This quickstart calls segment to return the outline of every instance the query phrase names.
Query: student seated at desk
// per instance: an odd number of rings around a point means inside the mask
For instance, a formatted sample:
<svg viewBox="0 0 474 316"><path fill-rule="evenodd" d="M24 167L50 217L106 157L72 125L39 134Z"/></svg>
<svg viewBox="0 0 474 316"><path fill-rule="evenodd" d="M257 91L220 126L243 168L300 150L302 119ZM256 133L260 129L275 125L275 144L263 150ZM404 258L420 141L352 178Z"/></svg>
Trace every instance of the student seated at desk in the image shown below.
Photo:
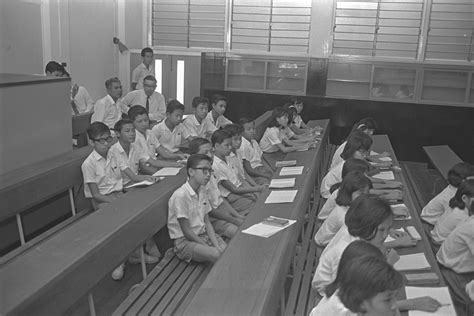
<svg viewBox="0 0 474 316"><path fill-rule="evenodd" d="M168 167L181 167L183 164L173 161L157 159L156 157L157 153L160 157L167 158L171 158L173 157L171 153L161 145L156 137L149 128L149 121L148 114L145 108L139 105L136 105L131 107L128 113L128 117L132 120L136 131L136 136L133 145L137 147L139 151L144 153L150 158L147 160L141 160L140 171L144 174L154 174L157 170L157 168Z"/></svg>
<svg viewBox="0 0 474 316"><path fill-rule="evenodd" d="M314 138L294 134L288 126L288 111L282 107L278 107L273 110L272 117L260 141L260 146L263 152L268 153L278 152L279 150L285 153L301 150L306 150L310 148L314 148L316 146Z"/></svg>
<svg viewBox="0 0 474 316"><path fill-rule="evenodd" d="M403 284L402 275L386 262L384 255L378 248L365 241L353 241L342 253L335 280L325 288L325 295L319 303L312 311L310 316L321 316L332 315L336 316L367 315L398 315L400 310L420 310L434 313L441 306L439 302L429 296L397 301L396 297Z"/></svg>
<svg viewBox="0 0 474 316"><path fill-rule="evenodd" d="M240 147L237 151L243 161L244 170L251 176L252 176L256 183L261 184L269 184L273 173L271 168L262 158L263 153L258 143L255 139L255 122L245 118L240 118L239 123L243 130L242 133L243 138Z"/></svg>
<svg viewBox="0 0 474 316"><path fill-rule="evenodd" d="M218 130L213 133L211 139L214 150L214 157L213 166L214 172L219 184L219 188L221 195L227 199L234 209L243 215L246 215L254 204L256 200L256 195L253 193L258 193L264 188L259 186L255 187L249 186L243 183L239 178L236 170L227 158L230 154L232 150L232 138L228 132L224 130Z"/></svg>
<svg viewBox="0 0 474 316"><path fill-rule="evenodd" d="M124 114L127 114L130 107L134 105L140 105L145 107L153 124L162 121L166 116L166 105L164 96L155 90L157 86L157 82L156 78L152 75L147 75L143 80L143 89L131 91L119 101L120 108Z"/></svg>
<svg viewBox="0 0 474 316"><path fill-rule="evenodd" d="M232 123L232 121L226 118L224 115L227 105L227 99L224 95L216 94L211 97L211 111L208 112L207 118L214 126L217 130L227 125Z"/></svg>
<svg viewBox="0 0 474 316"><path fill-rule="evenodd" d="M138 182L146 180L156 182L159 178L148 175L139 175L139 164L148 162L150 158L147 153L140 150L134 143L136 135L134 124L130 119L120 119L115 125L114 129L116 132L118 138L118 142L111 146L110 151L111 154L116 157L123 179L124 187L132 182Z"/></svg>
<svg viewBox="0 0 474 316"><path fill-rule="evenodd" d="M135 68L132 73L131 90L138 90L143 89L143 79L147 76L151 75L153 76L155 75L155 71L153 63L153 51L150 47L146 47L141 50L142 63Z"/></svg>
<svg viewBox="0 0 474 316"><path fill-rule="evenodd" d="M474 313L472 301L468 296L465 290L466 285L474 279L474 200L471 196L466 203L469 213L469 218L455 228L444 241L436 255L437 260L440 265L440 269L447 284L448 284L454 304L459 315L471 315Z"/></svg>
<svg viewBox="0 0 474 316"><path fill-rule="evenodd" d="M454 196L449 202L450 209L444 212L439 218L431 232L431 236L438 245L442 243L457 226L466 221L469 217L469 205L474 199L474 179L465 179L459 186Z"/></svg>
<svg viewBox="0 0 474 316"><path fill-rule="evenodd" d="M426 222L432 225L435 225L439 218L446 212L450 210L449 202L451 198L455 195L457 189L464 179L474 175L474 166L466 162L462 162L455 165L448 171L448 186L430 201L422 210L421 214L421 218Z"/></svg>
<svg viewBox="0 0 474 316"><path fill-rule="evenodd" d="M175 159L185 159L187 156L180 152L180 147L189 137L188 133L181 122L184 111L184 105L174 99L169 101L166 110L166 118L161 122L153 127L152 131L158 141L171 155Z"/></svg>
<svg viewBox="0 0 474 316"><path fill-rule="evenodd" d="M98 100L97 101L94 106L94 112L91 118L91 122L102 122L112 129L117 121L121 119L121 110L118 101L122 95L122 86L120 80L116 77L108 79L105 83L107 94L108 95Z"/></svg>
<svg viewBox="0 0 474 316"><path fill-rule="evenodd" d="M239 125L234 124L230 124L222 128L229 133L232 139L231 143L232 149L230 155L226 157L226 158L236 171L241 182L251 187L256 187L260 186L261 190L262 190L269 185L261 184L262 185L257 184L253 178L247 175L244 169L243 162L242 158L238 149L240 149L242 142L242 136L243 128ZM256 198L258 198L258 194L256 194Z"/></svg>
<svg viewBox="0 0 474 316"><path fill-rule="evenodd" d="M212 210L206 191L205 186L209 182L212 171L211 160L208 156L201 154L194 154L189 157L187 163L188 181L175 191L169 200L168 221L167 225L169 231L170 237L174 242L174 251L179 259L189 262L192 260L199 262L216 262L226 248L226 244L219 235L215 233L213 226L210 221L208 213Z"/></svg>
<svg viewBox="0 0 474 316"><path fill-rule="evenodd" d="M238 212L231 206L227 200L222 197L218 185L218 181L215 175L212 173L209 181L206 185L206 190L212 209L210 213L210 219L217 234L228 238L232 238L237 233L238 227L242 224L245 217ZM214 156L211 143L208 139L202 138L194 138L189 145L190 154L202 154L206 155L214 160Z"/></svg>
<svg viewBox="0 0 474 316"><path fill-rule="evenodd" d="M303 101L294 96L290 98L290 103L285 105L286 110L287 108L289 119L289 128L296 134L312 134L315 130L307 126L302 119L300 115L304 107Z"/></svg>
<svg viewBox="0 0 474 316"><path fill-rule="evenodd" d="M187 131L187 133L191 139L197 137L209 139L216 128L212 122L207 118L208 115L209 101L207 98L198 96L193 98L192 105L195 113L193 115L189 115L183 122L184 127Z"/></svg>

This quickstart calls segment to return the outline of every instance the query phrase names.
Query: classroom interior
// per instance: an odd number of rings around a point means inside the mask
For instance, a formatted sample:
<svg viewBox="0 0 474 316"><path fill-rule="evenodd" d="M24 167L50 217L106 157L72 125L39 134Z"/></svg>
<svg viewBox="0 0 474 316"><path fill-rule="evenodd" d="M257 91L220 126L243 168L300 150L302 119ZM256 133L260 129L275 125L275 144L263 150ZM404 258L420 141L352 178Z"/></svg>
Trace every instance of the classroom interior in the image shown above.
<svg viewBox="0 0 474 316"><path fill-rule="evenodd" d="M0 275L8 289L0 301L0 315L23 315L309 315L317 295L310 285L321 251L312 239L319 226L317 213L325 203L318 190L337 147L346 139L355 122L365 117L373 117L378 125L372 150L390 153L393 163L402 169L393 176L403 184L403 200L412 215L406 225L397 222L395 226L413 225L422 236L415 249L403 249L400 254L424 253L439 282L421 286L439 287L448 285L442 276L419 215L423 207L447 186L447 172L457 161L474 162L473 124L474 112L474 0L80 0L0 0L0 105L1 109L0 184ZM271 215L294 219L297 223L269 238L251 239L240 230L216 266L180 262L168 251L172 246L166 227L168 198L186 179L185 170L161 183L132 192L124 200L95 213L90 200L85 198L80 165L91 152L86 133L91 115L71 115L70 94L72 83L84 86L94 101L108 95L104 83L108 78L119 77L125 94L131 90L132 70L143 62L140 53L143 47L152 47L158 92L185 105L185 115L193 114L192 97L222 94L228 99L225 116L236 123L242 116L256 120L257 135L262 136L274 109L288 102L293 95L304 103L303 121L322 128L317 147L306 152L278 153L269 158L271 162L294 160L307 171L295 179L298 192L293 204L265 205L270 189L265 190L255 206L263 212L246 217L242 230ZM157 265L130 265L123 281L112 281L109 272L149 238L154 238L163 257ZM71 78L45 77L45 66L51 59L65 64ZM464 310L455 306L458 316L473 310L473 301ZM280 167L274 169L274 179L282 171Z"/></svg>

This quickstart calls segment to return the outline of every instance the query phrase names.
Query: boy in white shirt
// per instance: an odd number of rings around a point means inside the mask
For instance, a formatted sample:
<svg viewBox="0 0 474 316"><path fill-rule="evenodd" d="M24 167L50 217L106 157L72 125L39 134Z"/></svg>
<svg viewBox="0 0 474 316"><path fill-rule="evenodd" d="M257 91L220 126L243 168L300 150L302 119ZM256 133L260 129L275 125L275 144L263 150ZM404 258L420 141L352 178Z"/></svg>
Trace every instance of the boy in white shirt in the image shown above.
<svg viewBox="0 0 474 316"><path fill-rule="evenodd" d="M208 156L200 154L195 154L188 158L187 165L188 181L173 193L169 201L168 226L170 237L174 242L174 250L179 259L186 261L209 262L213 263L217 261L225 249L226 244L219 235L216 234L210 221L208 213L212 210L205 188L205 186L208 182L212 173L211 160Z"/></svg>
<svg viewBox="0 0 474 316"><path fill-rule="evenodd" d="M255 138L255 122L245 118L239 119L239 125L243 128L242 137L243 135L241 146L237 151L243 161L244 170L251 176L252 176L256 183L261 184L269 184L273 174L271 167L262 159L263 152Z"/></svg>
<svg viewBox="0 0 474 316"><path fill-rule="evenodd" d="M211 110L208 114L207 117L215 127L217 130L227 125L233 123L224 116L226 109L227 105L227 101L226 97L222 95L216 94L211 97Z"/></svg>
<svg viewBox="0 0 474 316"><path fill-rule="evenodd" d="M142 59L142 63L133 70L132 75L131 90L138 90L143 89L143 80L146 76L150 75L155 76L155 71L153 63L153 51L150 47L142 48L141 55Z"/></svg>
<svg viewBox="0 0 474 316"><path fill-rule="evenodd" d="M179 151L181 146L189 137L188 133L181 122L184 111L184 105L174 99L169 101L166 110L166 119L153 127L152 131L160 144L171 154L174 159L184 159L185 155Z"/></svg>
<svg viewBox="0 0 474 316"><path fill-rule="evenodd" d="M194 97L192 102L192 106L195 112L193 115L189 115L183 122L184 126L191 139L197 137L209 139L214 131L217 129L213 123L207 118L209 105L209 100L204 97Z"/></svg>

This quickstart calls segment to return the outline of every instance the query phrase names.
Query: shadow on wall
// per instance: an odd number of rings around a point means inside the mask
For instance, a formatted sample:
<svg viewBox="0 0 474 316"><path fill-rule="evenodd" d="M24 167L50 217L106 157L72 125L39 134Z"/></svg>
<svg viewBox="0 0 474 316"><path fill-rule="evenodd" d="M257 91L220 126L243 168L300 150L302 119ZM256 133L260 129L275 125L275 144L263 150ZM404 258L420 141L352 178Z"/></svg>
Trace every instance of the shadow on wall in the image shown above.
<svg viewBox="0 0 474 316"><path fill-rule="evenodd" d="M331 143L340 144L347 136L353 124L361 118L370 116L375 118L379 127L377 134L388 134L395 151L399 160L427 162L427 158L423 151L421 146L438 145L448 145L464 160L474 163L474 144L472 136L474 135L474 108L418 104L325 98L317 97L301 97L305 105L302 115L304 121L331 118ZM288 96L241 92L233 92L217 90L206 90L204 94L208 97L215 93L225 94L229 100L226 116L235 121L242 117L256 118L263 113L287 102Z"/></svg>

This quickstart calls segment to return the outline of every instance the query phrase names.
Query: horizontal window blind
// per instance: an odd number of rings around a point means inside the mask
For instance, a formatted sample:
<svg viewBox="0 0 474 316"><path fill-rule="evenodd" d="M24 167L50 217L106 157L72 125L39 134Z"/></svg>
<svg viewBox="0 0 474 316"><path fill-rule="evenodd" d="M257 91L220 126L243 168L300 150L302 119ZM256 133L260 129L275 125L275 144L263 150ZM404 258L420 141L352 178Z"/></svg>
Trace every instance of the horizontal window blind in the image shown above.
<svg viewBox="0 0 474 316"><path fill-rule="evenodd" d="M153 8L152 13L152 37L154 46L170 46L192 48L223 48L225 41L225 5L226 0L153 0L152 4Z"/></svg>
<svg viewBox="0 0 474 316"><path fill-rule="evenodd" d="M297 1L285 0L234 0L232 6L231 49L262 51L279 52L298 52L307 53L309 47L311 12L311 0L301 0Z"/></svg>
<svg viewBox="0 0 474 316"><path fill-rule="evenodd" d="M472 0L433 0L430 12L426 51L425 54L426 59L437 59L460 60L469 61L473 60L473 43L474 21L474 4Z"/></svg>

